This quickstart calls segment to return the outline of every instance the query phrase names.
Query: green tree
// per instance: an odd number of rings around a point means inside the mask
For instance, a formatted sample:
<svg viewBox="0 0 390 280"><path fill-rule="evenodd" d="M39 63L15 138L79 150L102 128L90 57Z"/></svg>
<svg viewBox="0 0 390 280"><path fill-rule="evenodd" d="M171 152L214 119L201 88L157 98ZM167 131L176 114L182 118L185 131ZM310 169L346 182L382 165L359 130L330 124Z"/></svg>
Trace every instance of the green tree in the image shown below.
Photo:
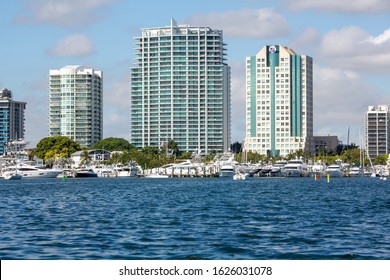
<svg viewBox="0 0 390 280"><path fill-rule="evenodd" d="M388 157L387 153L386 155L380 155L376 157L373 161L373 164L376 165L386 165L387 163Z"/></svg>
<svg viewBox="0 0 390 280"><path fill-rule="evenodd" d="M344 151L340 158L344 161L342 162L344 162L357 165L360 165L360 149L356 148L352 149L351 149Z"/></svg>
<svg viewBox="0 0 390 280"><path fill-rule="evenodd" d="M73 153L82 149L80 147L74 140L64 136L51 136L53 137L48 137L41 139L36 148L33 150L32 155L37 157L46 161L50 159L61 158L70 158Z"/></svg>
<svg viewBox="0 0 390 280"><path fill-rule="evenodd" d="M134 148L135 148L135 146L131 144L126 140L122 138L118 138L110 137L111 138L106 138L97 142L92 148L95 149L103 149L109 151L121 151L130 150Z"/></svg>

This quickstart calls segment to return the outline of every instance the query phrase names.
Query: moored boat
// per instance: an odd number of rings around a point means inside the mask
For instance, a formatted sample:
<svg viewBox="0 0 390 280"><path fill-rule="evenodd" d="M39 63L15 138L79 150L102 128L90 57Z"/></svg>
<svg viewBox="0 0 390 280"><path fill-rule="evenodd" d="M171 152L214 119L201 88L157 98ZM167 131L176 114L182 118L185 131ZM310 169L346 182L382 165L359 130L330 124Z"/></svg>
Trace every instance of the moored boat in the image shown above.
<svg viewBox="0 0 390 280"><path fill-rule="evenodd" d="M282 174L286 177L307 177L309 174L308 170L308 166L304 163L302 159L294 159L296 160L291 160L287 162L282 171Z"/></svg>
<svg viewBox="0 0 390 280"><path fill-rule="evenodd" d="M342 177L342 170L340 165L336 164L330 164L325 170L325 174L330 176L331 177Z"/></svg>
<svg viewBox="0 0 390 280"><path fill-rule="evenodd" d="M84 178L88 177L90 178L94 177L98 177L97 173L96 173L91 169L79 169L81 170L76 170L76 174L75 177L78 178Z"/></svg>
<svg viewBox="0 0 390 280"><path fill-rule="evenodd" d="M23 163L19 163L15 165L3 168L2 172L3 174L9 171L13 170L13 172L18 174L22 176L24 178L34 179L35 178L56 178L58 174L59 174L63 171L61 170L53 169L49 169L41 167L31 165Z"/></svg>

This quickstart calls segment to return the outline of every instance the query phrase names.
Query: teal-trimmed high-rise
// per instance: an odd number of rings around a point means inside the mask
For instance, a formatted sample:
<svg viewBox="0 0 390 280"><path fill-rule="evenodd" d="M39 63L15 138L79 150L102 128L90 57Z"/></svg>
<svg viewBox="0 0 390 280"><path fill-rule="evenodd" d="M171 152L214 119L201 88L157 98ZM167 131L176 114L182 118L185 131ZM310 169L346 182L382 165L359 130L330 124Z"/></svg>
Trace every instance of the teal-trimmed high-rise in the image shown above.
<svg viewBox="0 0 390 280"><path fill-rule="evenodd" d="M142 35L135 38L135 64L131 70L131 143L140 149L147 146L157 147L169 140L175 140L181 152L200 150L205 153L213 151L222 152L228 150L230 145L230 68L226 62L225 53L226 49L223 40L223 31L205 27L197 27L186 25L179 25L171 19L171 26L142 29Z"/></svg>
<svg viewBox="0 0 390 280"><path fill-rule="evenodd" d="M279 45L267 45L258 52L255 56L247 57L246 62L246 133L244 150L267 155L271 157L284 156L299 150L314 151L313 128L313 62L311 57L304 55L299 55L289 48Z"/></svg>

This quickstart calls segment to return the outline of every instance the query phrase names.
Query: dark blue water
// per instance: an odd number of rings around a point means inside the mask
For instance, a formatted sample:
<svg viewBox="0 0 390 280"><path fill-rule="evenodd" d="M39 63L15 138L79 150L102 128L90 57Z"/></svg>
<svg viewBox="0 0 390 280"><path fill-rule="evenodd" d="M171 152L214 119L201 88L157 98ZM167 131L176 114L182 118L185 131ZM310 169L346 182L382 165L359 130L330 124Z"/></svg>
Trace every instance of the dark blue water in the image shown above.
<svg viewBox="0 0 390 280"><path fill-rule="evenodd" d="M119 178L96 178L92 179L53 179L9 181L0 180L0 259L226 259L368 259L390 259L390 182L372 178L350 178L332 179L329 184L323 179L316 181L312 178L294 179L277 179L259 178L243 181L221 178L173 179Z"/></svg>

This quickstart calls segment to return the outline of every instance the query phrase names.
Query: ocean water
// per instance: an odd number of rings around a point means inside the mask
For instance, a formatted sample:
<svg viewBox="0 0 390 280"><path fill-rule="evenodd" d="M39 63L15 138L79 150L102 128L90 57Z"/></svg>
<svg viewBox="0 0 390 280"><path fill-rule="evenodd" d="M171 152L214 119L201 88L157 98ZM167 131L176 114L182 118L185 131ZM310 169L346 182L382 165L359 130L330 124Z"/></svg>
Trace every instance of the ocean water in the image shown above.
<svg viewBox="0 0 390 280"><path fill-rule="evenodd" d="M0 259L70 259L75 260L147 259L170 260L206 259L213 260L230 259L243 260L266 259L324 260L353 259L390 259L390 180L386 181L375 178L333 178L329 183L323 178L317 181L312 178L254 178L244 181L236 181L226 178L181 178L159 179L135 178L82 178L78 179L24 179L17 181L0 180Z"/></svg>

